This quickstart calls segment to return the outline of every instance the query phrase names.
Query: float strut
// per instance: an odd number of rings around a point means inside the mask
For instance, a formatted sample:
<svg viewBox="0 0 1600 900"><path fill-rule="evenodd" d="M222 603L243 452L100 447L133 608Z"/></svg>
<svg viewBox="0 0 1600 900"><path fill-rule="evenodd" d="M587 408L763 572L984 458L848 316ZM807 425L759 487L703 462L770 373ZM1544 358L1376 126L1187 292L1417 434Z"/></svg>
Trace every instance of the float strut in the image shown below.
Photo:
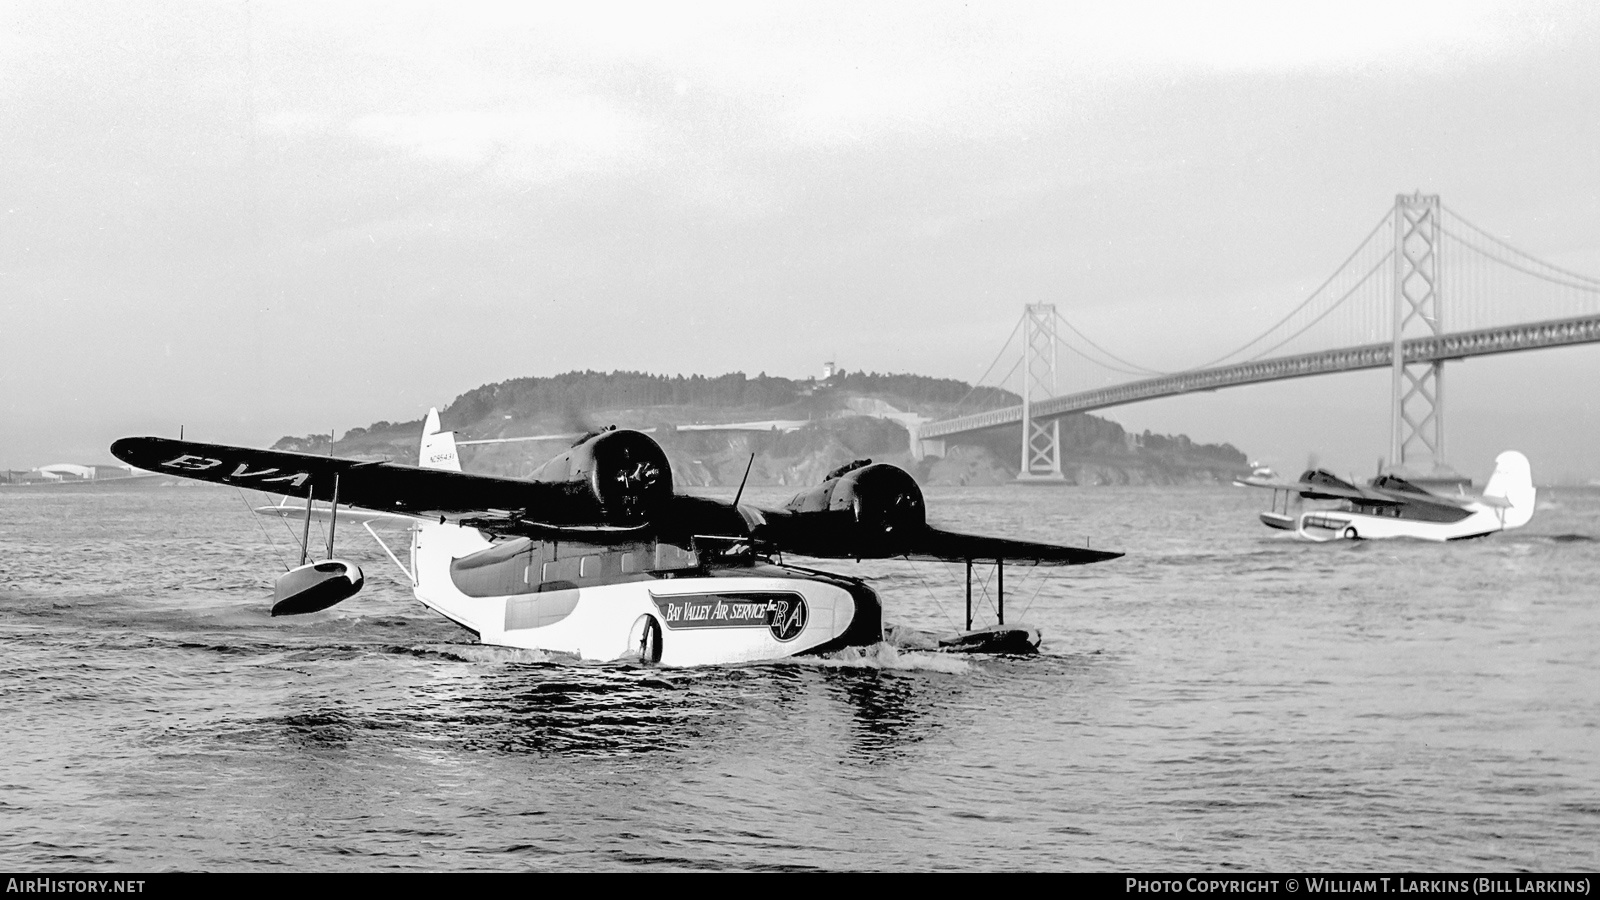
<svg viewBox="0 0 1600 900"><path fill-rule="evenodd" d="M309 536L314 498L314 484L308 487L306 515L304 525L302 539L302 555L299 565L304 566L308 560L309 552Z"/></svg>
<svg viewBox="0 0 1600 900"><path fill-rule="evenodd" d="M328 539L327 557L332 560L334 553L334 540L337 517L337 508L339 489L339 475L336 471L334 475L334 481Z"/></svg>
<svg viewBox="0 0 1600 900"><path fill-rule="evenodd" d="M1003 557L996 560L998 576L997 587L997 624L1004 625L1004 574Z"/></svg>
<svg viewBox="0 0 1600 900"><path fill-rule="evenodd" d="M966 560L966 599L965 630L969 632L972 628L972 559Z"/></svg>

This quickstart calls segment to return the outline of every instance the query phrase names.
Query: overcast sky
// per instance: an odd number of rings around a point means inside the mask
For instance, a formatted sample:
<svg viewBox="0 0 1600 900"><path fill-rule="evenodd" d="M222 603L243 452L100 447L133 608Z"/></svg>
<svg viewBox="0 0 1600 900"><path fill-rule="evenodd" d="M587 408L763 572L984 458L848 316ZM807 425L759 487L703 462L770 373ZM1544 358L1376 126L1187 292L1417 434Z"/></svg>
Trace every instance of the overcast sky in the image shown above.
<svg viewBox="0 0 1600 900"><path fill-rule="evenodd" d="M1030 302L1052 302L1104 347L1156 369L1190 366L1242 343L1323 281L1401 193L1421 189L1516 246L1566 268L1600 276L1600 4L1576 3L935 3L653 4L51 3L12 0L0 16L0 468L108 460L113 438L148 433L262 446L282 436L416 418L481 383L581 369L812 376L827 359L847 368L977 379ZM1462 362L1448 369L1451 461L1481 479L1500 448L1527 451L1538 479L1600 477L1600 346ZM1108 412L1129 427L1223 441L1295 472L1308 456L1366 473L1388 447L1387 373L1335 376L1150 403Z"/></svg>

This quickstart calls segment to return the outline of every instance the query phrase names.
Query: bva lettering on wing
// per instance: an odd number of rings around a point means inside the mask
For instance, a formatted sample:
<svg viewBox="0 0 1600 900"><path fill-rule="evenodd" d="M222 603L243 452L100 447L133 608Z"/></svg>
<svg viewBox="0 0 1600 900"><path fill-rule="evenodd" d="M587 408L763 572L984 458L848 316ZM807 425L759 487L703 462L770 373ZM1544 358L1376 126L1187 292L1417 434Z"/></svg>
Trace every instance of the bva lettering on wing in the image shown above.
<svg viewBox="0 0 1600 900"><path fill-rule="evenodd" d="M193 470L203 470L213 468L222 464L221 460L186 454L161 464L166 467Z"/></svg>
<svg viewBox="0 0 1600 900"><path fill-rule="evenodd" d="M193 471L203 471L222 465L221 460L194 455L186 454L161 464L165 467ZM268 475L279 471L275 466L252 472L248 470L248 463L240 463L236 469L224 478L255 478ZM281 475L270 478L261 478L262 483L288 482L297 487L305 483L311 474L302 472Z"/></svg>

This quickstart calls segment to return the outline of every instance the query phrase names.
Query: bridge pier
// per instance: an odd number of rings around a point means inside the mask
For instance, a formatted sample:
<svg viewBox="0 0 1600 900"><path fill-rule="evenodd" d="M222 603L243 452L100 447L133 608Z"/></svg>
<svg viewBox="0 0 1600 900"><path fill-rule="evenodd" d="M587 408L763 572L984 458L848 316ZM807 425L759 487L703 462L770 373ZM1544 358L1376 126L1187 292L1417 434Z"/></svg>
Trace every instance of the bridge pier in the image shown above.
<svg viewBox="0 0 1600 900"><path fill-rule="evenodd" d="M923 423L914 421L906 423L909 440L909 451L912 459L919 461L933 455L942 458L947 455L946 440L941 437L924 439L921 435L921 427Z"/></svg>
<svg viewBox="0 0 1600 900"><path fill-rule="evenodd" d="M1445 462L1443 371L1444 359L1407 361L1403 347L1409 338L1438 339L1445 332L1441 313L1440 196L1417 193L1397 195L1394 210L1394 298L1392 332L1391 446L1386 471L1419 482L1467 482Z"/></svg>
<svg viewBox="0 0 1600 900"><path fill-rule="evenodd" d="M1024 430L1030 437L1024 443L1022 450L1022 465L1016 480L1024 482L1061 482L1065 481L1060 462L1059 419L1036 421L1027 414L1028 407L1024 407Z"/></svg>
<svg viewBox="0 0 1600 900"><path fill-rule="evenodd" d="M1027 304L1024 316L1024 372L1021 464L1017 478L1020 483L1064 483L1060 459L1059 418L1036 420L1033 414L1033 391L1036 386L1044 391L1047 399L1054 396L1056 385L1057 345L1055 304Z"/></svg>
<svg viewBox="0 0 1600 900"><path fill-rule="evenodd" d="M1045 393L1047 399L1054 396L1056 385L1057 351L1056 312L1054 304L1027 304L1023 318L1024 338L1022 430L1021 462L1017 480L1023 482L1064 482L1060 461L1059 420L1055 418L1035 420L1033 406L1033 393L1036 387Z"/></svg>

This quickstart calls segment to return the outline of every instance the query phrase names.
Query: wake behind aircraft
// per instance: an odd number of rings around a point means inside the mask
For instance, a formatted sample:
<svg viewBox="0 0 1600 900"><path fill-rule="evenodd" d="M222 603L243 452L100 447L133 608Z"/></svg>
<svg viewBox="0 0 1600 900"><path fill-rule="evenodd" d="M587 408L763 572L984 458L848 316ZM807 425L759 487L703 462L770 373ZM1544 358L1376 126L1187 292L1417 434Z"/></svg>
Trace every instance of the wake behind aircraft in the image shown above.
<svg viewBox="0 0 1600 900"><path fill-rule="evenodd" d="M1532 517L1536 495L1527 458L1518 451L1505 451L1496 458L1496 467L1481 496L1433 492L1395 475L1381 475L1360 487L1320 469L1306 470L1296 482L1277 481L1259 473L1234 483L1273 490L1273 509L1260 513L1261 522L1272 528L1291 531L1314 542L1341 539L1409 538L1443 541L1471 538L1525 525ZM1289 510L1291 500L1329 501L1292 515Z"/></svg>
<svg viewBox="0 0 1600 900"><path fill-rule="evenodd" d="M785 563L784 554L837 559L899 558L967 562L969 611L973 562L1003 564L1074 566L1117 558L1121 553L957 533L928 525L923 495L911 475L896 466L862 460L836 470L777 510L757 507L725 501L676 493L667 456L654 440L638 431L612 429L590 433L524 479L464 473L452 433L444 431L432 409L423 428L418 467L151 437L121 438L110 447L115 457L143 469L304 499L306 506L271 505L261 513L305 519L302 563L276 581L274 616L323 610L357 593L365 580L359 566L333 557L332 527L340 520L361 522L405 575L419 602L474 633L483 643L546 651L592 661L632 660L676 666L747 662L869 646L884 640L880 597L863 580ZM371 526L383 522L402 523L410 529L410 567L406 566ZM1015 646L1016 635L1000 628L970 632L954 645ZM308 563L311 518L329 521L328 558Z"/></svg>

